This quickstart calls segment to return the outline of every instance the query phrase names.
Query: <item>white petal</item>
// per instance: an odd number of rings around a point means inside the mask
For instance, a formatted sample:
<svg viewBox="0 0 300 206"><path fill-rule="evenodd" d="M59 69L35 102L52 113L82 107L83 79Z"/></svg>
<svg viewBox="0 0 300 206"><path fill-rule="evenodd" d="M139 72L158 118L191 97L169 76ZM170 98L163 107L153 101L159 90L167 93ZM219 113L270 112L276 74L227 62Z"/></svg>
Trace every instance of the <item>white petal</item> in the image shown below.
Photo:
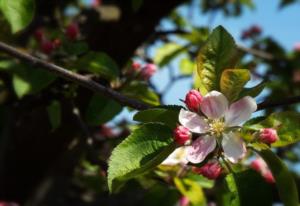
<svg viewBox="0 0 300 206"><path fill-rule="evenodd" d="M216 142L215 137L207 135L199 137L192 143L192 145L187 147L187 159L189 162L197 164L198 163L202 162L208 154L212 152L215 148L216 146Z"/></svg>
<svg viewBox="0 0 300 206"><path fill-rule="evenodd" d="M223 117L228 108L228 101L226 97L221 93L217 91L212 91L205 95L201 104L201 110L208 118L213 119L217 119Z"/></svg>
<svg viewBox="0 0 300 206"><path fill-rule="evenodd" d="M252 97L248 96L246 96L230 105L229 109L225 114L225 122L227 126L237 126L244 122L248 120L253 112L256 111L257 107L256 101Z"/></svg>
<svg viewBox="0 0 300 206"><path fill-rule="evenodd" d="M207 123L205 122L205 118L193 112L188 111L183 109L181 109L179 115L179 121L181 124L182 125L187 128L192 132L199 133L204 133L208 131L209 127Z"/></svg>
<svg viewBox="0 0 300 206"><path fill-rule="evenodd" d="M188 162L186 158L187 154L187 147L186 149L185 145L174 150L161 164L164 165L171 165L183 164L187 164Z"/></svg>
<svg viewBox="0 0 300 206"><path fill-rule="evenodd" d="M233 163L236 163L245 156L246 152L246 148L244 143L242 139L239 137L238 133L237 133L229 132L231 133L223 134L222 145L225 157L230 161Z"/></svg>

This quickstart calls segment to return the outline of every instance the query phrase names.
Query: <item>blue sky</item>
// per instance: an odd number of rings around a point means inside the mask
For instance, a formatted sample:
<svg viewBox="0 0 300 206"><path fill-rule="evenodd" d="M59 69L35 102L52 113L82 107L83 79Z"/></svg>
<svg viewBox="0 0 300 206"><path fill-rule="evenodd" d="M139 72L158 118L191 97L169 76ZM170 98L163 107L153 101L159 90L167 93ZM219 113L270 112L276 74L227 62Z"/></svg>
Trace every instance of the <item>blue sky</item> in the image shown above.
<svg viewBox="0 0 300 206"><path fill-rule="evenodd" d="M284 47L289 50L292 50L295 43L300 41L300 4L296 3L283 9L279 9L280 0L254 0L255 5L255 9L253 10L246 8L241 16L237 17L226 17L222 15L223 14L218 12L210 26L213 28L219 25L224 26L233 36L238 43L245 45L245 42L240 42L240 35L242 30L246 29L250 26L255 24L260 26L263 30L263 36L271 36L276 40ZM180 99L184 98L185 93L190 89L191 79L184 79L186 80L179 81L175 84L173 86L164 98L166 104L181 104ZM193 25L203 26L207 26L210 18L210 14L203 15L197 11L198 5L195 5L193 18L191 20ZM168 73L166 69L161 69L152 79L153 83L157 85L159 89L164 88L168 79ZM119 120L125 117L131 117L126 110L125 112L118 116ZM179 8L180 12L187 15L189 11L183 8ZM176 70L178 70L175 60L173 64Z"/></svg>

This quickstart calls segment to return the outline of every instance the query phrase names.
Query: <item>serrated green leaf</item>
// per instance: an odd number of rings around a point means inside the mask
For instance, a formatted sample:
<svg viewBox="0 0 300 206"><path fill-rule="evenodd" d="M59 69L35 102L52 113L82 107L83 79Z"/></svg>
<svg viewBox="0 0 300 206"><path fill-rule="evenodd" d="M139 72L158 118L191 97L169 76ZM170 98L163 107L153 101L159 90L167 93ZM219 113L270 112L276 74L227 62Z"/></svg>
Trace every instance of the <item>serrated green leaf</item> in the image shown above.
<svg viewBox="0 0 300 206"><path fill-rule="evenodd" d="M122 185L128 179L136 177L145 173L156 167L174 151L176 147L172 137L172 130L168 127L161 124L149 123L141 126L132 132L133 133L129 136L114 149L111 156L109 161L108 176L108 184L110 192L116 192Z"/></svg>
<svg viewBox="0 0 300 206"><path fill-rule="evenodd" d="M154 57L154 62L161 67L165 66L166 65L176 57L180 54L186 51L188 46L183 46L176 43L166 43L168 44L164 44L162 47L158 48Z"/></svg>
<svg viewBox="0 0 300 206"><path fill-rule="evenodd" d="M241 92L239 96L239 99L245 96L249 96L254 97L258 96L263 90L266 84L265 82L261 82L261 83L253 87L249 88L244 88Z"/></svg>
<svg viewBox="0 0 300 206"><path fill-rule="evenodd" d="M237 99L240 93L244 87L246 83L250 80L250 74L249 70L243 69L227 69L223 71L220 82L220 87L221 91L227 98L230 102L232 102Z"/></svg>
<svg viewBox="0 0 300 206"><path fill-rule="evenodd" d="M119 74L119 68L115 61L110 57L106 54L102 52L90 52L88 53L82 57L75 63L74 68L78 70L86 70L91 72L95 74L99 74L100 76L109 80L111 80L117 78Z"/></svg>
<svg viewBox="0 0 300 206"><path fill-rule="evenodd" d="M93 126L97 126L101 124L105 123L112 119L118 114L122 111L122 106L114 100L105 98L105 97L98 95L94 95L91 99L88 106L85 114L85 118L88 124Z"/></svg>
<svg viewBox="0 0 300 206"><path fill-rule="evenodd" d="M237 51L235 43L232 37L222 26L218 26L212 33L205 44L201 49L198 55L197 60L197 68L198 74L203 84L208 91L216 90L220 90L219 85L221 75L224 69L230 68L234 68L236 61L236 57Z"/></svg>
<svg viewBox="0 0 300 206"><path fill-rule="evenodd" d="M193 206L205 206L206 204L206 200L201 186L196 182L190 179L185 178L181 179L175 177L174 180L175 185L182 195L188 198Z"/></svg>
<svg viewBox="0 0 300 206"><path fill-rule="evenodd" d="M297 206L299 205L298 201L299 201L298 193L296 184L293 178L285 164L270 150L266 149L267 150L262 150L257 153L264 159L271 171L275 179L276 184L279 194L281 200L285 206Z"/></svg>
<svg viewBox="0 0 300 206"><path fill-rule="evenodd" d="M15 33L25 28L32 20L34 15L35 5L35 1L33 0L0 0L0 7L6 19L7 19L11 26L12 32Z"/></svg>
<svg viewBox="0 0 300 206"><path fill-rule="evenodd" d="M166 106L162 107L153 108L145 110L139 112L134 115L133 120L143 122L143 123L154 122L164 123L165 124L171 128L175 128L177 123L179 112L182 107L180 106Z"/></svg>
<svg viewBox="0 0 300 206"><path fill-rule="evenodd" d="M277 112L279 113L274 113L269 116L263 120L252 125L248 123L246 128L254 130L259 130L263 128L272 128L276 129L279 137L279 140L272 144L272 146L276 147L280 147L288 145L296 142L300 140L300 114L296 112Z"/></svg>
<svg viewBox="0 0 300 206"><path fill-rule="evenodd" d="M57 129L60 126L61 122L61 106L59 102L55 100L47 107L48 116L53 130Z"/></svg>
<svg viewBox="0 0 300 206"><path fill-rule="evenodd" d="M256 172L252 170L246 170L241 172L227 175L226 177L226 181L229 192L225 193L223 200L222 205L229 206L272 206L272 187L268 184L265 181L261 176L261 175Z"/></svg>
<svg viewBox="0 0 300 206"><path fill-rule="evenodd" d="M123 88L121 92L123 94L129 97L131 97L137 99L146 103L150 105L156 106L160 104L158 95L152 90L150 89L148 85L142 82L139 82L136 81L132 82Z"/></svg>

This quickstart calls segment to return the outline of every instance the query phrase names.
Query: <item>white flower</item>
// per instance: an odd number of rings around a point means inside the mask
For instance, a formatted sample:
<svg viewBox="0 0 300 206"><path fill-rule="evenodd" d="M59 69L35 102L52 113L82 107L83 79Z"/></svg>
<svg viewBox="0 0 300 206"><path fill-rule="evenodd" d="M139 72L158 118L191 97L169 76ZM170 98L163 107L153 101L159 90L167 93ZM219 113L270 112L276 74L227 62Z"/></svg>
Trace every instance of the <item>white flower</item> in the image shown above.
<svg viewBox="0 0 300 206"><path fill-rule="evenodd" d="M167 165L171 166L175 165L182 164L184 165L188 163L187 158L186 160L187 151L186 147L180 147L178 148L171 153L161 164L163 165Z"/></svg>
<svg viewBox="0 0 300 206"><path fill-rule="evenodd" d="M253 97L247 96L229 105L227 98L221 93L217 91L212 91L205 95L201 104L201 111L206 116L199 115L196 113L182 109L179 114L179 121L184 127L188 128L191 132L199 134L199 137L191 144L193 145L187 147L187 161L194 163L199 163L203 161L207 155L215 149L218 143L222 147L226 158L233 163L238 162L246 153L246 148L244 143L237 132L231 129L233 127L239 126L240 124L249 119L252 113L257 110L257 105Z"/></svg>

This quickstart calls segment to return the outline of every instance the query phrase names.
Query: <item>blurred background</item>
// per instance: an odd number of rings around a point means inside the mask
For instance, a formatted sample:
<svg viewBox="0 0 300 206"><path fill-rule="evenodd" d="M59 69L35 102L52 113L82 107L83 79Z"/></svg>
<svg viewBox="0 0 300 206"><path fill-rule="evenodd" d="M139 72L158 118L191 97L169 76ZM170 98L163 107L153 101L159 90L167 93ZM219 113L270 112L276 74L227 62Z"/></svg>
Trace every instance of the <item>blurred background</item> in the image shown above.
<svg viewBox="0 0 300 206"><path fill-rule="evenodd" d="M23 31L12 35L8 24L1 14L0 40L6 42L43 59L88 76L103 85L112 87L123 94L151 105L168 104L181 104L186 92L192 88L200 88L199 80L194 74L196 70L195 58L210 33L216 26L221 25L234 37L239 48L241 59L239 67L251 70L252 76L247 86L267 86L257 98L257 102L281 100L286 97L300 95L300 2L296 0L192 0L188 1L180 0L58 0L47 1L36 0L34 17L30 25ZM189 187L190 196L204 194L202 199L184 199L186 191L171 182L181 166L161 167L152 172L134 180L130 180L118 194L109 194L106 181L107 161L113 148L125 138L137 124L131 119L136 111L131 108L123 107L117 102L95 94L86 89L42 71L30 70L31 66L10 58L0 52L0 198L4 205L54 206L139 205L222 205L218 183L201 177L189 177L197 182ZM276 150L277 154L286 161L300 186L299 170L300 156L299 144L297 144ZM300 111L299 103L295 105L269 109L255 113L255 117L282 110ZM155 71L145 76L136 74L136 68L145 70L149 64L155 66ZM274 202L279 201L274 187Z"/></svg>

